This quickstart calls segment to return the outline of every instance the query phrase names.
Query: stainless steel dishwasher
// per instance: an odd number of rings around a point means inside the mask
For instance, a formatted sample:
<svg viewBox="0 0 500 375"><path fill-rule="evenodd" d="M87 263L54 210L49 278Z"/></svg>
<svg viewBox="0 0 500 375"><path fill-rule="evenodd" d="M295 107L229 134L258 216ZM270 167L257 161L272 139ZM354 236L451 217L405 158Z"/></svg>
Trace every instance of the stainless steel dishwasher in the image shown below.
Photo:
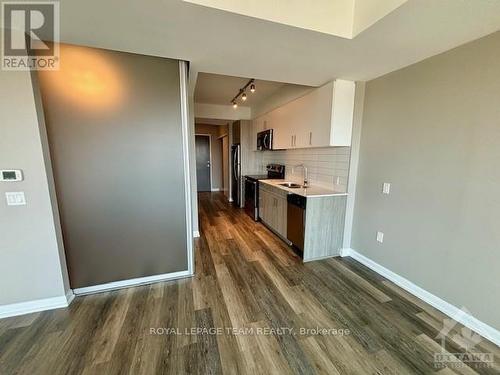
<svg viewBox="0 0 500 375"><path fill-rule="evenodd" d="M305 230L306 210L306 206L307 198L300 195L294 194L287 195L287 237L294 247L296 247L303 254L304 246Z"/></svg>

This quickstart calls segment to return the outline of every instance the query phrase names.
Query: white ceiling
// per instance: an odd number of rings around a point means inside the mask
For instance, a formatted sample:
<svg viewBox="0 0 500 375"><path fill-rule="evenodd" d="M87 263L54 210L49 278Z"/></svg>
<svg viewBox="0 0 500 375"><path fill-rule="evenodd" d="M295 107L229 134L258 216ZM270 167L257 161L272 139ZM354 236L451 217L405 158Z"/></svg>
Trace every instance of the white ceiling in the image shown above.
<svg viewBox="0 0 500 375"><path fill-rule="evenodd" d="M223 105L230 105L231 100L248 81L251 78L244 78L205 73L199 73L194 94L194 99L196 103L218 104ZM284 83L259 80L255 80L256 92L252 94L248 88L246 91L247 95L247 99L244 103L240 97L238 101L238 106L252 107L256 106L262 101L268 98L285 85Z"/></svg>
<svg viewBox="0 0 500 375"><path fill-rule="evenodd" d="M133 0L69 0L60 2L61 14L61 37L64 42L188 60L195 71L317 86L334 78L365 80L374 78L496 31L500 29L500 1L486 0L410 0L351 40L213 9L176 0L150 0L146 2Z"/></svg>
<svg viewBox="0 0 500 375"><path fill-rule="evenodd" d="M409 0L316 0L306 3L302 1L278 0L271 1L267 0L237 1L231 0L183 0L192 3L261 19L325 33L351 39L364 30Z"/></svg>

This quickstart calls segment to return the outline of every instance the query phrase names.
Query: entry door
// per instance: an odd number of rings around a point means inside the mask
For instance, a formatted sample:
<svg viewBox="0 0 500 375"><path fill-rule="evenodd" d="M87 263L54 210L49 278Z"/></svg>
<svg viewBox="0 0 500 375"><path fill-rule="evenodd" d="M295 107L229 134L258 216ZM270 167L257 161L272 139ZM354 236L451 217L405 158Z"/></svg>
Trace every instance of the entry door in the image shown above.
<svg viewBox="0 0 500 375"><path fill-rule="evenodd" d="M206 191L211 191L210 171L211 167L210 162L210 136L200 135L196 135L195 144L196 142L196 159L197 181L197 188L199 192Z"/></svg>

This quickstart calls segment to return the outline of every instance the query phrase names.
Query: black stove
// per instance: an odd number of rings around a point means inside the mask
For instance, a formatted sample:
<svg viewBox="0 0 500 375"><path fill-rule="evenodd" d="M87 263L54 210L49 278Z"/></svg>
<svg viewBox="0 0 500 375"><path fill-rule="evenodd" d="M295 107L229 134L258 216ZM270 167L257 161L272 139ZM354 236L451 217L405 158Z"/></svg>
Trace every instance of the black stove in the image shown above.
<svg viewBox="0 0 500 375"><path fill-rule="evenodd" d="M265 175L248 175L244 176L245 180L245 210L255 221L259 220L258 204L259 200L259 194L258 181L268 179L285 179L285 166L280 164L270 164L266 166L267 174Z"/></svg>

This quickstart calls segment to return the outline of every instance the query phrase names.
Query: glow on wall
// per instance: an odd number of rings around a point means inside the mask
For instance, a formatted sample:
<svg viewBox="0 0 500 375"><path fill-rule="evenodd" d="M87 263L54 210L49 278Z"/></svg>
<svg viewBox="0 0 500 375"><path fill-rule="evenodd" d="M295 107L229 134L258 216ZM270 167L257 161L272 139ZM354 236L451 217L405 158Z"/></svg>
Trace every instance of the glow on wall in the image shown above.
<svg viewBox="0 0 500 375"><path fill-rule="evenodd" d="M57 95L62 104L69 101L68 104L95 110L116 108L121 103L126 91L125 82L119 69L101 50L72 45L60 44L60 70L39 72L39 77L50 91L52 95Z"/></svg>

